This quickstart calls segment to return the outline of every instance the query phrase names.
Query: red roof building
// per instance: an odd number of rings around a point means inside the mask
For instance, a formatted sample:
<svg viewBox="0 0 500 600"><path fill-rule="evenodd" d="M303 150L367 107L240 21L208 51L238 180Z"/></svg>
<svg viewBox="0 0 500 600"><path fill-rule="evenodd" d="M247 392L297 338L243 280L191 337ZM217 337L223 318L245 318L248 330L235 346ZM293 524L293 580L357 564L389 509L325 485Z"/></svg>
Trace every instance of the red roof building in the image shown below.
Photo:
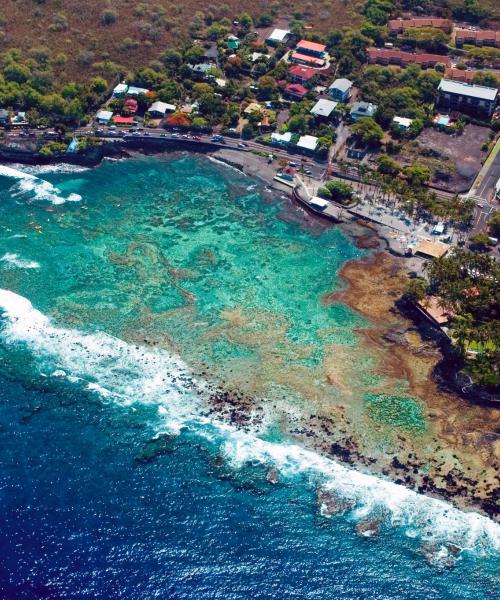
<svg viewBox="0 0 500 600"><path fill-rule="evenodd" d="M295 63L309 65L313 65L317 67L323 67L325 63L324 59L320 58L299 53L300 52L294 52L291 56L291 61Z"/></svg>
<svg viewBox="0 0 500 600"><path fill-rule="evenodd" d="M326 47L325 45L303 39L298 43L296 47L296 52L304 54L309 54L315 56L322 57L326 51Z"/></svg>
<svg viewBox="0 0 500 600"><path fill-rule="evenodd" d="M287 95L293 98L300 99L304 98L307 94L310 91L302 85L298 83L289 84L285 87L285 91Z"/></svg>
<svg viewBox="0 0 500 600"><path fill-rule="evenodd" d="M124 110L128 112L133 114L137 112L138 106L138 102L135 98L130 98L124 101Z"/></svg>
<svg viewBox="0 0 500 600"><path fill-rule="evenodd" d="M428 17L426 18L397 19L390 20L388 24L390 34L391 33L401 33L410 28L415 28L430 27L442 30L448 33L451 33L453 25L449 19Z"/></svg>
<svg viewBox="0 0 500 600"><path fill-rule="evenodd" d="M288 69L288 73L290 77L293 82L304 83L315 77L319 73L314 69L309 67L298 65L293 65Z"/></svg>
<svg viewBox="0 0 500 600"><path fill-rule="evenodd" d="M500 47L500 31L491 30L477 31L465 29L457 29L455 35L455 42L457 47L460 47L465 44L481 46L487 46Z"/></svg>
<svg viewBox="0 0 500 600"><path fill-rule="evenodd" d="M470 70L466 70L450 67L445 70L444 78L450 80L463 82L468 83L472 83L473 78L477 71Z"/></svg>
<svg viewBox="0 0 500 600"><path fill-rule="evenodd" d="M375 48L367 48L368 61L373 64L376 63L384 65L392 64L402 66L406 66L410 64L416 64L424 68L434 67L438 63L442 63L447 67L451 67L451 61L449 57L442 55L422 53L424 54L416 54L405 52L398 50L394 50Z"/></svg>
<svg viewBox="0 0 500 600"><path fill-rule="evenodd" d="M126 126L127 125L134 125L136 120L132 117L118 116L114 116L112 120L113 120L113 124Z"/></svg>

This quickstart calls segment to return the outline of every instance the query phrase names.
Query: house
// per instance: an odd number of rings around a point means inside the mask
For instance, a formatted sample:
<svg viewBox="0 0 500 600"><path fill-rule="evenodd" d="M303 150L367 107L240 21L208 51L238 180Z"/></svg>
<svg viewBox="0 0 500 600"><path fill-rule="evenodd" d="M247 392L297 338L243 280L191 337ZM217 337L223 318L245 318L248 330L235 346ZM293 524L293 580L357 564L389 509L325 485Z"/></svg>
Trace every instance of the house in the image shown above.
<svg viewBox="0 0 500 600"><path fill-rule="evenodd" d="M319 118L330 118L334 112L338 104L339 103L328 99L319 99L310 111L310 113Z"/></svg>
<svg viewBox="0 0 500 600"><path fill-rule="evenodd" d="M122 97L127 93L128 89L128 85L124 83L118 83L113 90L112 96L116 98L118 97Z"/></svg>
<svg viewBox="0 0 500 600"><path fill-rule="evenodd" d="M123 108L124 112L126 112L130 114L134 114L137 112L138 108L138 103L136 99L134 98L128 98L124 103Z"/></svg>
<svg viewBox="0 0 500 600"><path fill-rule="evenodd" d="M96 115L96 122L101 125L107 125L111 120L113 116L113 112L112 111L104 110L100 110Z"/></svg>
<svg viewBox="0 0 500 600"><path fill-rule="evenodd" d="M309 67L298 65L294 65L288 68L288 74L292 82L304 84L311 80L319 74L315 69Z"/></svg>
<svg viewBox="0 0 500 600"><path fill-rule="evenodd" d="M318 58L323 59L325 58L326 50L326 46L322 44L302 39L296 46L295 52L300 54Z"/></svg>
<svg viewBox="0 0 500 600"><path fill-rule="evenodd" d="M372 64L380 64L386 66L390 64L398 65L404 67L410 64L416 64L424 68L433 68L436 64L441 63L447 67L451 67L451 59L443 55L425 53L419 54L411 53L393 49L369 48L367 50L368 61Z"/></svg>
<svg viewBox="0 0 500 600"><path fill-rule="evenodd" d="M252 102L243 110L244 114L249 115L253 113L262 113L264 112L264 108L258 103L254 102Z"/></svg>
<svg viewBox="0 0 500 600"><path fill-rule="evenodd" d="M125 117L127 116L114 116L112 119L113 123L118 126L131 126L137 124L137 121L131 116Z"/></svg>
<svg viewBox="0 0 500 600"><path fill-rule="evenodd" d="M291 32L287 30L279 29L274 29L268 37L267 36L266 42L270 45L276 46L280 44L286 44L290 38Z"/></svg>
<svg viewBox="0 0 500 600"><path fill-rule="evenodd" d="M325 60L321 58L316 57L307 55L297 52L293 52L290 57L290 61L295 64L300 64L317 68L321 68L325 66Z"/></svg>
<svg viewBox="0 0 500 600"><path fill-rule="evenodd" d="M208 63L201 63L194 65L189 65L190 68L193 74L199 78L209 78L210 76L209 72L214 68L213 64Z"/></svg>
<svg viewBox="0 0 500 600"><path fill-rule="evenodd" d="M285 88L286 95L294 99L300 100L304 98L308 93L310 91L301 84L297 83L291 83L293 84L288 84Z"/></svg>
<svg viewBox="0 0 500 600"><path fill-rule="evenodd" d="M291 141L292 137L292 133L290 132L283 133L285 134L273 133L271 135L271 140L273 144L278 145L284 146L288 145Z"/></svg>
<svg viewBox="0 0 500 600"><path fill-rule="evenodd" d="M329 93L331 97L340 102L345 103L348 101L352 93L353 83L349 80L345 78L339 78L332 83L329 88Z"/></svg>
<svg viewBox="0 0 500 600"><path fill-rule="evenodd" d="M155 118L163 118L167 112L174 112L176 109L175 105L174 105L159 101L155 101L149 108L147 112L151 116Z"/></svg>
<svg viewBox="0 0 500 600"><path fill-rule="evenodd" d="M373 117L378 109L378 106L374 104L362 101L353 103L350 112L350 118L354 122L363 117Z"/></svg>
<svg viewBox="0 0 500 600"><path fill-rule="evenodd" d="M314 136L308 135L302 135L299 139L296 146L307 153L312 153L316 150L318 143L318 138Z"/></svg>
<svg viewBox="0 0 500 600"><path fill-rule="evenodd" d="M495 108L498 95L498 89L470 84L466 83L442 79L438 87L438 96L436 104L444 107L448 109L463 112L472 115L491 117Z"/></svg>
<svg viewBox="0 0 500 600"><path fill-rule="evenodd" d="M400 34L410 28L418 28L429 27L437 29L440 29L446 33L451 33L454 24L449 19L429 17L422 17L424 18L397 19L390 20L388 24L389 34Z"/></svg>
<svg viewBox="0 0 500 600"><path fill-rule="evenodd" d="M28 121L26 117L26 112L24 111L18 111L13 115L11 117L11 125L14 127L21 127L26 126L28 125Z"/></svg>
<svg viewBox="0 0 500 600"><path fill-rule="evenodd" d="M7 126L9 123L9 113L8 111L4 109L0 109L0 126Z"/></svg>
<svg viewBox="0 0 500 600"><path fill-rule="evenodd" d="M219 53L217 45L214 41L207 50L206 48L204 55L203 54L204 61L216 65L218 64L219 57Z"/></svg>
<svg viewBox="0 0 500 600"><path fill-rule="evenodd" d="M251 62L254 63L258 61L266 61L271 57L267 54L266 54L259 52L253 52L250 57Z"/></svg>
<svg viewBox="0 0 500 600"><path fill-rule="evenodd" d="M232 36L229 36L226 42L226 45L228 49L232 50L236 50L239 48L240 44L240 40L235 36L230 35Z"/></svg>
<svg viewBox="0 0 500 600"><path fill-rule="evenodd" d="M129 86L127 93L128 96L136 96L143 95L147 96L151 93L149 89L133 86Z"/></svg>
<svg viewBox="0 0 500 600"><path fill-rule="evenodd" d="M412 123L414 123L412 119L396 116L395 116L392 121L393 125L397 127L399 129L404 131L408 130Z"/></svg>
<svg viewBox="0 0 500 600"><path fill-rule="evenodd" d="M424 299L417 302L417 306L420 310L431 322L440 327L445 326L454 315L454 312L448 310L443 307L442 298L435 296L426 296Z"/></svg>
<svg viewBox="0 0 500 600"><path fill-rule="evenodd" d="M465 29L457 29L455 33L455 45L459 48L465 44L470 45L485 46L500 47L500 31L490 30L476 31Z"/></svg>

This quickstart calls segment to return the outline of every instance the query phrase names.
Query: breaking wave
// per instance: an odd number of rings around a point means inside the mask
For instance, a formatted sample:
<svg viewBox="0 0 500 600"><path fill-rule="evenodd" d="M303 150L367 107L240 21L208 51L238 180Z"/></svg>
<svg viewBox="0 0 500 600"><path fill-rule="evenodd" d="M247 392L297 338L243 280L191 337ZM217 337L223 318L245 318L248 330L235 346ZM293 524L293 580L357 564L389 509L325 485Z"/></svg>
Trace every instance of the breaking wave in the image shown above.
<svg viewBox="0 0 500 600"><path fill-rule="evenodd" d="M342 465L313 451L291 443L265 441L256 432L242 431L228 423L204 415L204 402L210 392L208 385L194 378L180 358L163 350L151 350L129 344L106 333L87 333L53 325L49 318L34 308L28 300L10 291L0 289L0 308L3 320L1 335L7 345L27 347L34 359L41 374L66 379L82 385L106 401L129 407L137 403L153 405L158 409L159 431L179 432L188 429L220 448L231 466L237 469L249 464L275 468L283 478L305 477L310 484L344 505L347 518L359 525L375 519L383 520L383 526L401 528L409 538L417 538L427 548L426 557L437 564L450 559L454 552L469 551L479 555L488 555L500 551L500 526L484 516L473 512L462 512L444 501L418 494L402 486ZM323 502L321 509L328 514Z"/></svg>
<svg viewBox="0 0 500 600"><path fill-rule="evenodd" d="M12 163L10 168L29 174L36 176L49 173L59 173L64 174L84 172L91 169L88 167L66 163L58 163L43 165L26 165L19 163Z"/></svg>
<svg viewBox="0 0 500 600"><path fill-rule="evenodd" d="M78 202L82 199L80 195L75 193L71 193L66 197L63 196L61 190L49 182L34 175L23 171L2 165L0 165L0 175L9 178L17 180L17 193L20 194L28 193L32 195L34 199L48 201L55 205L62 204L68 201Z"/></svg>
<svg viewBox="0 0 500 600"><path fill-rule="evenodd" d="M0 261L6 265L6 268L36 269L40 268L40 264L35 261L25 260L19 257L19 255L15 253L5 253L0 259Z"/></svg>

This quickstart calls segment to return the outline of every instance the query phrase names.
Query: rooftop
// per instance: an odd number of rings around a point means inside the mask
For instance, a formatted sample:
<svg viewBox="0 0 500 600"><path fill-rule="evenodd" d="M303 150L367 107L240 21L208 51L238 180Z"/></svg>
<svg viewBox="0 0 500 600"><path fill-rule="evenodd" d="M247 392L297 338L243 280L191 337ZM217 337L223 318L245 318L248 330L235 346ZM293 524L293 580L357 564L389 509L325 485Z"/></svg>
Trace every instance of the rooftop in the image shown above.
<svg viewBox="0 0 500 600"><path fill-rule="evenodd" d="M329 89L337 89L343 92L347 92L353 85L353 83L349 80L345 78L338 78L340 79L336 79L330 86Z"/></svg>
<svg viewBox="0 0 500 600"><path fill-rule="evenodd" d="M312 109L311 109L310 113L318 116L329 117L336 107L338 103L334 101L326 99L319 99Z"/></svg>
<svg viewBox="0 0 500 600"><path fill-rule="evenodd" d="M292 133L291 132L287 132L283 134L276 133L272 133L271 138L273 142L284 143L288 143L291 141L292 137Z"/></svg>
<svg viewBox="0 0 500 600"><path fill-rule="evenodd" d="M309 67L298 65L292 65L288 70L289 75L296 77L299 77L303 79L308 80L317 75L319 73L314 69Z"/></svg>
<svg viewBox="0 0 500 600"><path fill-rule="evenodd" d="M378 107L377 105L368 102L362 101L358 101L360 102L355 102L352 106L350 110L351 114L356 113L363 113L369 116L373 115L376 111Z"/></svg>
<svg viewBox="0 0 500 600"><path fill-rule="evenodd" d="M283 42L290 34L290 30L277 29L276 27L271 33L268 37L267 39L273 41L279 42Z"/></svg>
<svg viewBox="0 0 500 600"><path fill-rule="evenodd" d="M393 118L393 122L403 128L409 128L413 121L413 119L396 116Z"/></svg>
<svg viewBox="0 0 500 600"><path fill-rule="evenodd" d="M483 100L494 101L496 98L498 93L498 89L461 82L442 79L438 87L439 91L471 97Z"/></svg>
<svg viewBox="0 0 500 600"><path fill-rule="evenodd" d="M415 252L428 256L432 257L439 258L445 255L449 249L449 245L439 241L421 240L415 248Z"/></svg>
<svg viewBox="0 0 500 600"><path fill-rule="evenodd" d="M304 62L308 62L314 64L320 65L322 66L324 64L324 60L320 58L308 55L302 54L299 52L295 52L291 55L292 60L296 60Z"/></svg>
<svg viewBox="0 0 500 600"><path fill-rule="evenodd" d="M108 121L112 119L113 113L112 111L105 110L101 110L96 114L96 118L99 120L104 120Z"/></svg>
<svg viewBox="0 0 500 600"><path fill-rule="evenodd" d="M318 139L317 137L309 135L304 135L302 136L301 136L297 143L297 147L313 151L316 150Z"/></svg>
<svg viewBox="0 0 500 600"><path fill-rule="evenodd" d="M325 52L326 48L326 46L322 44L306 40L302 39L304 40L299 41L297 45L297 49L303 49L315 52L321 53Z"/></svg>
<svg viewBox="0 0 500 600"><path fill-rule="evenodd" d="M148 89L134 86L129 86L127 91L128 95L139 95L144 94L142 95L147 95L151 92Z"/></svg>
<svg viewBox="0 0 500 600"><path fill-rule="evenodd" d="M164 114L169 111L175 111L176 107L174 105L159 101L156 101L149 107L148 112L156 112Z"/></svg>
<svg viewBox="0 0 500 600"><path fill-rule="evenodd" d="M424 299L418 302L419 307L433 320L438 324L442 325L446 324L453 315L450 311L445 310L441 305L441 298L434 296L426 296Z"/></svg>
<svg viewBox="0 0 500 600"><path fill-rule="evenodd" d="M302 85L298 83L294 83L292 84L288 84L285 89L287 93L302 97L306 95L309 91L309 90Z"/></svg>

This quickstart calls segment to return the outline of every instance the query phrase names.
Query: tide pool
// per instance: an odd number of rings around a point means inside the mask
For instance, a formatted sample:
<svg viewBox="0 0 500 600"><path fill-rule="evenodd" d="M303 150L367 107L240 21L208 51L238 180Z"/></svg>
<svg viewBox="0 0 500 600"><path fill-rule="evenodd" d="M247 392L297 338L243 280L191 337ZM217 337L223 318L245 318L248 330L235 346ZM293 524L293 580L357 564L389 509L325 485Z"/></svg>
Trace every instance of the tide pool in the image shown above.
<svg viewBox="0 0 500 600"><path fill-rule="evenodd" d="M345 262L363 255L338 228L311 227L286 200L266 195L254 181L201 157L181 156L108 162L93 170L0 168L0 351L3 400L0 404L0 437L4 450L0 471L5 512L0 584L7 597L46 598L295 598L488 598L495 588L494 569L499 543L498 527L489 520L339 464L293 442L287 435L289 423L312 411L333 411L343 403L360 422L359 435L376 446L370 430L397 410L400 417L392 426L425 439L427 425L417 399L407 397L407 383L380 376L368 351L361 345L358 330L371 324L341 303L325 304L322 297L342 286L337 273ZM248 420L237 422L214 410L214 393L221 388L251 399ZM351 504L345 515L326 518L315 501L316 488L334 491ZM383 524L380 535L367 540L354 531L357 524L376 518ZM277 469L279 483L268 483L269 468Z"/></svg>

